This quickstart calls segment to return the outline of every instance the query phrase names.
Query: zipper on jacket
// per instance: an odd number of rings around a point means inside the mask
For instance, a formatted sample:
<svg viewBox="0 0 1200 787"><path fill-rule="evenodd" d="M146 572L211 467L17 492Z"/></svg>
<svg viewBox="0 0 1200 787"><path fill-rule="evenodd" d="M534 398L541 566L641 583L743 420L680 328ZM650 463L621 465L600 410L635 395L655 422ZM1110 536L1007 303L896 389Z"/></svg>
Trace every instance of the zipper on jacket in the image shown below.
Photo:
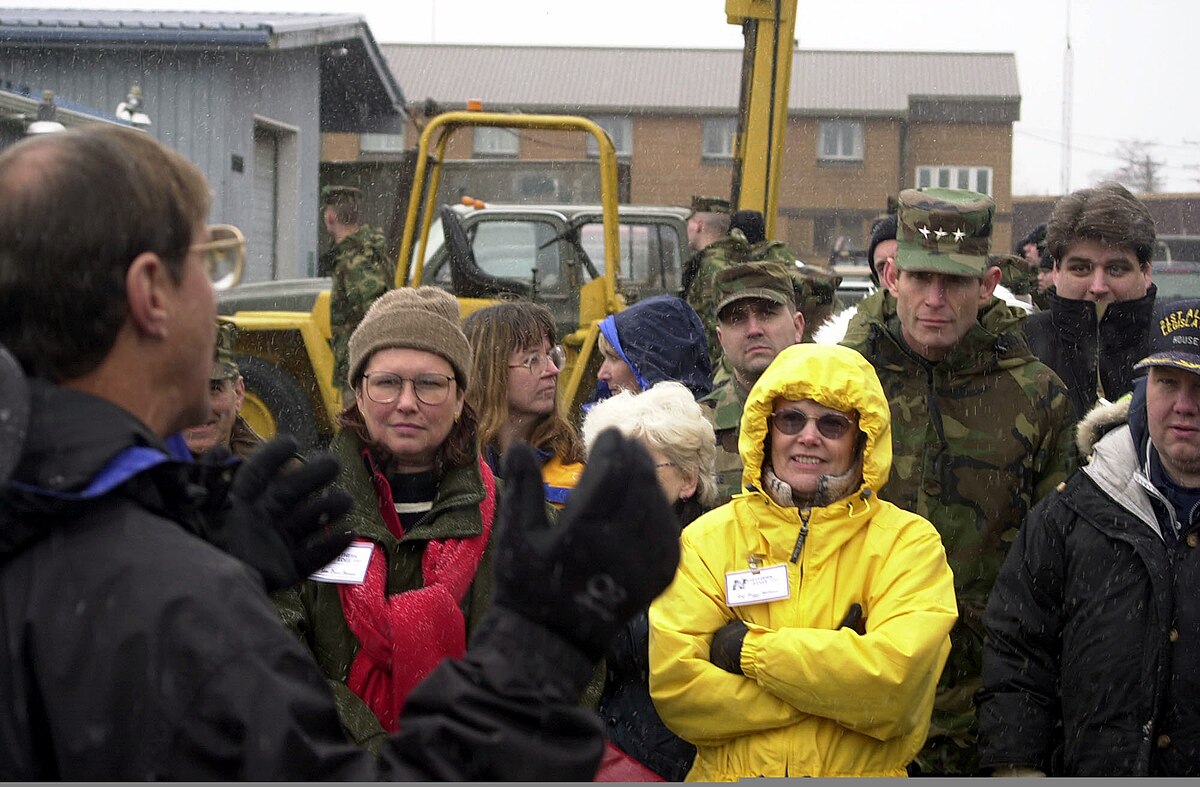
<svg viewBox="0 0 1200 787"><path fill-rule="evenodd" d="M797 563L805 542L808 532L808 526L811 513L811 508L807 506L798 510L801 518L802 525L789 562Z"/></svg>

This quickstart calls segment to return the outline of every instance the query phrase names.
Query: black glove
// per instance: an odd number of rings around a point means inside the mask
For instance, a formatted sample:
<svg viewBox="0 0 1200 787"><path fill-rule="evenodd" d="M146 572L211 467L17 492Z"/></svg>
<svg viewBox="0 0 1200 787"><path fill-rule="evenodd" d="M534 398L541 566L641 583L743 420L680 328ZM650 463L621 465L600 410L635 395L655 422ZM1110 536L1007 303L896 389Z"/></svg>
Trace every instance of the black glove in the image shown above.
<svg viewBox="0 0 1200 787"><path fill-rule="evenodd" d="M354 534L331 526L351 508L351 495L340 489L330 489L314 497L336 477L341 463L333 455L325 452L317 453L292 470L284 466L296 455L297 443L290 435L283 435L268 442L237 468L224 505L208 517L204 536L209 542L259 571L268 592L294 586L338 556L349 544ZM220 464L221 458L214 449L205 456L205 464Z"/></svg>
<svg viewBox="0 0 1200 787"><path fill-rule="evenodd" d="M840 624L838 628L849 628L861 635L865 635L865 621L863 617L863 609L861 605L857 603L852 603L847 614Z"/></svg>
<svg viewBox="0 0 1200 787"><path fill-rule="evenodd" d="M740 663L742 645L748 629L742 620L734 619L717 630L710 645L710 662L716 666L728 672L739 675L744 675Z"/></svg>
<svg viewBox="0 0 1200 787"><path fill-rule="evenodd" d="M641 445L611 428L599 436L580 481L571 494L556 526L547 521L540 467L532 448L521 442L505 451L503 478L505 485L495 540L496 603L550 629L576 645L593 660L600 658L624 621L649 604L671 582L679 561L678 524L656 478L652 460Z"/></svg>

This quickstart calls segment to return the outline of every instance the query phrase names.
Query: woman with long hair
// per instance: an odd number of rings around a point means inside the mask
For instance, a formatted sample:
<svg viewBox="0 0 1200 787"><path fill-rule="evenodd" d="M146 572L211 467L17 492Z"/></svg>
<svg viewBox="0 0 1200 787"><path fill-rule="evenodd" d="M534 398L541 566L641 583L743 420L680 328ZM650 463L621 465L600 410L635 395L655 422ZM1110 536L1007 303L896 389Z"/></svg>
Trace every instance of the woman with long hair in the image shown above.
<svg viewBox="0 0 1200 787"><path fill-rule="evenodd" d="M478 419L465 395L471 374L471 349L460 326L458 302L448 292L432 287L393 289L375 301L350 339L348 381L355 397L339 416L340 428L330 447L343 465L335 485L349 492L355 502L343 523L356 534L355 542L340 559L276 601L286 622L304 638L334 688L343 725L351 739L373 750L382 740L384 731L394 731L408 692L444 658L458 658L490 600L491 580L489 541L496 505L496 483L491 470L478 454Z"/></svg>
<svg viewBox="0 0 1200 787"><path fill-rule="evenodd" d="M514 441L521 440L533 446L541 460L547 501L561 508L583 469L583 446L575 429L559 410L557 381L566 357L558 345L553 314L544 305L516 301L496 304L472 313L465 322L465 332L473 350L472 384L467 393L467 402L479 415L479 438L483 456L493 471L498 474L503 454Z"/></svg>

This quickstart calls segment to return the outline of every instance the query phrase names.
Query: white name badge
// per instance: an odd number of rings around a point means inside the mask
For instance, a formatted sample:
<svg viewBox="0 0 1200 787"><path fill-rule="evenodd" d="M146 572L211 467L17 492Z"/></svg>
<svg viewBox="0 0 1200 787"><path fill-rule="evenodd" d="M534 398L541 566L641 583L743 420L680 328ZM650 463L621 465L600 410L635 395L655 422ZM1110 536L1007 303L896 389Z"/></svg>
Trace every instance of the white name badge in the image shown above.
<svg viewBox="0 0 1200 787"><path fill-rule="evenodd" d="M372 541L360 539L355 539L337 558L320 570L310 575L310 579L321 582L344 584L363 584L375 545Z"/></svg>
<svg viewBox="0 0 1200 787"><path fill-rule="evenodd" d="M788 598L790 594L787 569L786 565L782 564L755 570L748 570L725 573L726 589L726 603L731 607L768 602Z"/></svg>

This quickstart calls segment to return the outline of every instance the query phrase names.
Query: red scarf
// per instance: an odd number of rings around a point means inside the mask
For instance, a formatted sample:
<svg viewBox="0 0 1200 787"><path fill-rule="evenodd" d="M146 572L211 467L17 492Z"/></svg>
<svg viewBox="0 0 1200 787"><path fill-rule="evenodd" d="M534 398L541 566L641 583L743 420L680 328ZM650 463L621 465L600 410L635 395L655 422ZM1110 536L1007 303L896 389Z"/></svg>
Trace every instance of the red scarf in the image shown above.
<svg viewBox="0 0 1200 787"><path fill-rule="evenodd" d="M394 732L409 692L444 658L459 658L465 653L465 622L460 604L472 582L489 539L495 511L496 495L494 476L482 458L478 463L486 495L480 506L483 534L463 539L438 539L427 542L421 562L424 587L386 596L387 562L384 548L377 544L372 554L365 580L361 585L338 585L344 618L361 645L350 670L347 686L372 709L385 731ZM391 532L403 535L388 482L377 469L373 475L380 513Z"/></svg>

